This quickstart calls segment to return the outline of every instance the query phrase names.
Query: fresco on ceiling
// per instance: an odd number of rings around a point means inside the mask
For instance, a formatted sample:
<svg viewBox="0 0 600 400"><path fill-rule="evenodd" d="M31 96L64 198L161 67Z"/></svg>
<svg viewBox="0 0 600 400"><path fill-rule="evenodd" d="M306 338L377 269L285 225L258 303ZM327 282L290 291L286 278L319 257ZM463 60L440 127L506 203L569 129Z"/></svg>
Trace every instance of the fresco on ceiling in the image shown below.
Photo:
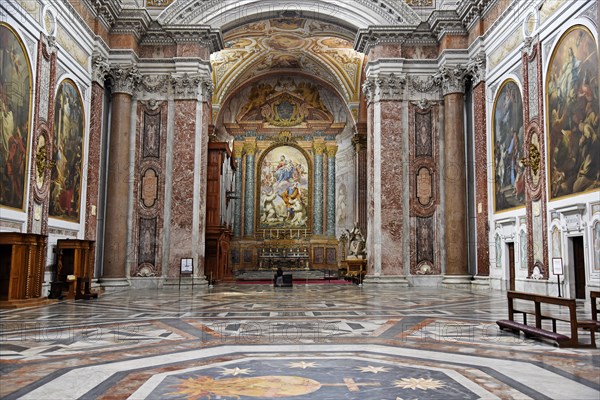
<svg viewBox="0 0 600 400"><path fill-rule="evenodd" d="M523 110L521 91L514 80L507 80L502 85L497 95L493 111L493 158L495 211L498 212L522 206L525 202L525 193L524 168L520 161L524 157L523 146L524 141Z"/></svg>
<svg viewBox="0 0 600 400"><path fill-rule="evenodd" d="M253 77L279 69L295 69L320 78L335 85L347 97L346 101L358 101L360 94L360 77L364 56L353 50L353 43L341 37L348 32L341 32L339 27L308 19L290 18L283 18L247 24L228 32L225 37L225 49L210 56L213 69L213 78L216 89L213 95L213 104L219 104L226 95L229 88L238 87Z"/></svg>
<svg viewBox="0 0 600 400"><path fill-rule="evenodd" d="M550 176L550 195L552 199L593 190L600 188L600 144L599 115L598 52L597 43L588 29L582 26L575 26L567 31L560 39L552 55L547 75L547 111L549 139L548 144L548 156Z"/></svg>
<svg viewBox="0 0 600 400"><path fill-rule="evenodd" d="M308 229L310 204L309 167L308 160L302 151L293 146L283 145L274 148L264 155L260 163L259 178L261 182L258 186L259 194L259 209L257 215L258 221L257 225L259 229Z"/></svg>
<svg viewBox="0 0 600 400"><path fill-rule="evenodd" d="M52 178L50 194L49 216L75 222L79 221L80 214L83 142L84 136L84 117L83 104L78 90L74 82L67 79L61 83L56 95L54 122L54 135L53 158L55 164L52 171Z"/></svg>
<svg viewBox="0 0 600 400"><path fill-rule="evenodd" d="M0 206L20 209L24 209L24 203L30 123L31 107L32 80L29 61L23 44L12 29L0 22L0 165Z"/></svg>

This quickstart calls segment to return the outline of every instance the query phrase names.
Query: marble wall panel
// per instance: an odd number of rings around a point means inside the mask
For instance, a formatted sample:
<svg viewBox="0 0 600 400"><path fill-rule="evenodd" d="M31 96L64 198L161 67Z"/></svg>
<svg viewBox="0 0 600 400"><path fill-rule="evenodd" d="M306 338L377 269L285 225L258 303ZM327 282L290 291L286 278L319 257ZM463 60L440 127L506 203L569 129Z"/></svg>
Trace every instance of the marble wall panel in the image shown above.
<svg viewBox="0 0 600 400"><path fill-rule="evenodd" d="M103 118L104 90L99 84L94 82L92 86L89 133L89 140L87 160L87 186L85 232L85 238L88 240L95 240L97 232L97 218L96 211L98 207L99 185L101 161L102 126Z"/></svg>
<svg viewBox="0 0 600 400"><path fill-rule="evenodd" d="M486 112L486 96L485 98L486 85L484 81L473 87L474 120L475 186L476 208L477 253L477 275L482 276L489 276L489 247L488 240L489 235L488 208L488 167L490 164L487 158Z"/></svg>
<svg viewBox="0 0 600 400"><path fill-rule="evenodd" d="M402 124L403 106L402 102L386 101L381 101L381 179L382 183L381 190L381 217L382 225L381 229L382 273L386 275L403 275L403 256L402 252L403 242L403 187L405 183L402 176L404 167L402 160L403 148L402 143L403 139Z"/></svg>

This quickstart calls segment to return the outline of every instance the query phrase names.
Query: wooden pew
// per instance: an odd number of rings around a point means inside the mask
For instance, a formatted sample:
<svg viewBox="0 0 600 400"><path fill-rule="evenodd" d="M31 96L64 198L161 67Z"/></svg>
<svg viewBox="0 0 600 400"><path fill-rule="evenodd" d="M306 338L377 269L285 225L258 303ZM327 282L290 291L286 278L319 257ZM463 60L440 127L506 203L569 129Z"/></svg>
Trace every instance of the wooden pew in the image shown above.
<svg viewBox="0 0 600 400"><path fill-rule="evenodd" d="M549 340L561 347L596 347L594 334L596 323L590 320L578 320L576 313L576 303L575 299L560 298L530 293L507 291L508 307L508 320L496 320L497 325L504 330L510 330L514 333L521 331L528 337L536 337ZM590 344L579 343L578 329L583 329L589 331L591 340ZM570 329L570 335L558 333L556 327L556 321L568 322ZM550 320L552 324L552 330L543 329L542 320ZM527 325L527 315L533 315L535 319L535 326ZM515 321L514 314L523 314L523 323ZM551 309L553 305L555 310Z"/></svg>
<svg viewBox="0 0 600 400"><path fill-rule="evenodd" d="M592 320L595 321L596 325L596 330L600 330L600 322L598 319L598 315L600 312L597 305L597 301L600 297L600 291L590 291L591 313Z"/></svg>

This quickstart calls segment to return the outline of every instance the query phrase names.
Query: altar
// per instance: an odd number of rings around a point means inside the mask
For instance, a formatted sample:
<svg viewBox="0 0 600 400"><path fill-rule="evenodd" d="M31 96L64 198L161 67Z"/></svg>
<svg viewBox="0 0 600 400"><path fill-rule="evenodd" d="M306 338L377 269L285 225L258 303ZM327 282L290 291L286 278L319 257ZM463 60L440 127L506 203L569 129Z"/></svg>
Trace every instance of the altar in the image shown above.
<svg viewBox="0 0 600 400"><path fill-rule="evenodd" d="M286 270L295 269L309 269L309 254L308 247L302 246L292 247L277 247L261 248L258 256L259 270L281 268Z"/></svg>

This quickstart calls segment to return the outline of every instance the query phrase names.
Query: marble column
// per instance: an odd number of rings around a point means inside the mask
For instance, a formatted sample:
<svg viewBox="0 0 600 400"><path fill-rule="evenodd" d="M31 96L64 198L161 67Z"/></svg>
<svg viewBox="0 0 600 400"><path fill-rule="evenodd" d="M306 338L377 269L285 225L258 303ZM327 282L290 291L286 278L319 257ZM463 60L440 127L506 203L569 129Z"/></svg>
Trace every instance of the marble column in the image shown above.
<svg viewBox="0 0 600 400"><path fill-rule="evenodd" d="M327 200L326 211L326 219L327 229L326 231L328 236L335 237L336 233L336 198L335 200L336 192L336 161L337 145L327 145L327 185L326 196Z"/></svg>
<svg viewBox="0 0 600 400"><path fill-rule="evenodd" d="M102 138L102 123L104 119L104 112L103 108L105 91L104 84L110 70L109 64L104 57L94 56L92 61L93 73L90 117L89 140L87 164L87 174L85 236L85 240L96 240L97 232L97 216L99 197Z"/></svg>
<svg viewBox="0 0 600 400"><path fill-rule="evenodd" d="M246 175L244 203L244 236L249 237L254 236L254 215L255 193L255 164L256 142L245 143L244 149L246 156Z"/></svg>
<svg viewBox="0 0 600 400"><path fill-rule="evenodd" d="M136 67L116 67L111 69L110 76L112 83L111 120L109 146L107 181L107 191L103 267L101 282L105 288L128 286L127 269L128 209L129 189L130 178L129 173L131 135L136 133L131 131L132 103L132 96L135 86L139 83L141 76Z"/></svg>
<svg viewBox="0 0 600 400"><path fill-rule="evenodd" d="M324 201L323 186L323 155L326 149L324 143L314 143L314 186L313 213L314 217L313 230L313 235L323 235L323 205Z"/></svg>
<svg viewBox="0 0 600 400"><path fill-rule="evenodd" d="M242 163L243 147L238 143L234 143L234 155L237 168L235 172L235 196L237 197L234 201L234 222L233 220L234 228L234 238L240 238L242 234L242 189L243 185L242 180Z"/></svg>
<svg viewBox="0 0 600 400"><path fill-rule="evenodd" d="M355 194L355 209L354 222L358 224L359 229L365 234L367 231L367 142L366 123L364 126L364 132L358 132L358 134L353 137L352 141L355 151Z"/></svg>
<svg viewBox="0 0 600 400"><path fill-rule="evenodd" d="M380 74L369 76L363 88L368 101L367 182L368 225L367 240L368 268L365 284L393 284L399 286L408 286L403 259L405 252L403 211L408 200L403 196L405 184L404 170L406 162L405 157L403 121L406 106L403 101L405 77L392 73Z"/></svg>
<svg viewBox="0 0 600 400"><path fill-rule="evenodd" d="M468 273L467 228L466 164L465 151L464 98L466 69L460 66L455 67L442 67L435 78L441 86L444 99L444 140L445 148L444 152L445 208L445 232L446 266L443 284L460 285L470 285L471 277Z"/></svg>

